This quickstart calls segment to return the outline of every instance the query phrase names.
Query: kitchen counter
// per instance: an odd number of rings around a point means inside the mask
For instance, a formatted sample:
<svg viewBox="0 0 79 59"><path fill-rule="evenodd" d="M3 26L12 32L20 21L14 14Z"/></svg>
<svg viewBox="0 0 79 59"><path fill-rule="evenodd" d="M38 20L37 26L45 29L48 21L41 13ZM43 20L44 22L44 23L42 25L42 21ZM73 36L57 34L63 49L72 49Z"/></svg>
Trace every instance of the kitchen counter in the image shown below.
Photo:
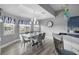
<svg viewBox="0 0 79 59"><path fill-rule="evenodd" d="M64 48L65 49L69 51L75 52L74 53L79 55L79 40L78 36L79 34L74 33L72 34L63 35L53 34L53 36L59 40L61 40L62 35L63 36Z"/></svg>
<svg viewBox="0 0 79 59"><path fill-rule="evenodd" d="M63 35L64 47L64 49L69 50L77 54L79 54L79 38L73 36L67 35Z"/></svg>

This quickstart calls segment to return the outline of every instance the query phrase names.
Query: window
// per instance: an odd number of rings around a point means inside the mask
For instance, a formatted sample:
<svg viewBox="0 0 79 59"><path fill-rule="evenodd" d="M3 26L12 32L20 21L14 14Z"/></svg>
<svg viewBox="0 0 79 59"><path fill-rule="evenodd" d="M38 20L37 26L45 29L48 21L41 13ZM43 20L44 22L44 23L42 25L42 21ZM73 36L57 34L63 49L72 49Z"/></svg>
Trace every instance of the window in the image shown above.
<svg viewBox="0 0 79 59"><path fill-rule="evenodd" d="M39 21L35 21L37 22L34 22L34 30L35 32L39 32L40 31L39 28Z"/></svg>
<svg viewBox="0 0 79 59"><path fill-rule="evenodd" d="M3 24L4 28L3 27L4 31L4 35L10 35L15 33L15 19L11 19L13 18L7 16L3 16L2 19L3 20Z"/></svg>
<svg viewBox="0 0 79 59"><path fill-rule="evenodd" d="M20 20L19 21L19 33L26 33L31 31L31 26L30 21Z"/></svg>

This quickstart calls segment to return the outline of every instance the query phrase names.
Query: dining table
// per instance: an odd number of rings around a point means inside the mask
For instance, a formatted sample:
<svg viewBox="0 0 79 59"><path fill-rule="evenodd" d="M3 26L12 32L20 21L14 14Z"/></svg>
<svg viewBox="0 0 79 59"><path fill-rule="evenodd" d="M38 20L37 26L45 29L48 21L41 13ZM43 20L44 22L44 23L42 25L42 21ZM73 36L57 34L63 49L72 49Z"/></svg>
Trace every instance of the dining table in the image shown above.
<svg viewBox="0 0 79 59"><path fill-rule="evenodd" d="M22 34L22 36L26 39L24 40L30 39L31 41L34 40L32 41L37 41L38 39L39 34L43 34L40 32L32 32L34 33Z"/></svg>
<svg viewBox="0 0 79 59"><path fill-rule="evenodd" d="M39 34L43 34L40 32L35 32L37 33L33 33L23 34L22 35L25 39L26 40L30 39L32 44L32 46L37 45L39 44L36 42L39 42L38 38Z"/></svg>

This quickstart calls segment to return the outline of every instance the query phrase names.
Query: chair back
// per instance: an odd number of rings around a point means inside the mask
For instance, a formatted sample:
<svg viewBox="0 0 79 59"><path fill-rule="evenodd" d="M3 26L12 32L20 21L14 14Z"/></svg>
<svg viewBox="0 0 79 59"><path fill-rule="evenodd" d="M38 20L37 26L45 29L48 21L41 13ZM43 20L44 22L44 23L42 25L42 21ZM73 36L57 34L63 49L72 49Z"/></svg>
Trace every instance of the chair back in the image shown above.
<svg viewBox="0 0 79 59"><path fill-rule="evenodd" d="M42 36L43 41L45 37L45 35L47 33L43 33Z"/></svg>
<svg viewBox="0 0 79 59"><path fill-rule="evenodd" d="M42 40L42 34L39 34L38 36L38 40Z"/></svg>

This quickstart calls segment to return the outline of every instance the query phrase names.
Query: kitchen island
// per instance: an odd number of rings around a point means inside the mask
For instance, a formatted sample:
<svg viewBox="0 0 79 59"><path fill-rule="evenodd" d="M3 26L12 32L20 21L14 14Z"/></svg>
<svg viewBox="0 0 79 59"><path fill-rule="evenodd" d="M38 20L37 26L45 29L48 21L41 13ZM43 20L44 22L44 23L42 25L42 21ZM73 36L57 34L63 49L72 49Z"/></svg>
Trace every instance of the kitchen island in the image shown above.
<svg viewBox="0 0 79 59"><path fill-rule="evenodd" d="M69 34L63 35L53 34L53 36L59 40L61 40L62 36L63 38L63 45L65 50L70 51L74 53L79 55L79 34L77 33L71 33Z"/></svg>
<svg viewBox="0 0 79 59"><path fill-rule="evenodd" d="M79 55L79 35L77 34L69 34L67 35L63 35L64 47L64 49L74 52L74 53Z"/></svg>

